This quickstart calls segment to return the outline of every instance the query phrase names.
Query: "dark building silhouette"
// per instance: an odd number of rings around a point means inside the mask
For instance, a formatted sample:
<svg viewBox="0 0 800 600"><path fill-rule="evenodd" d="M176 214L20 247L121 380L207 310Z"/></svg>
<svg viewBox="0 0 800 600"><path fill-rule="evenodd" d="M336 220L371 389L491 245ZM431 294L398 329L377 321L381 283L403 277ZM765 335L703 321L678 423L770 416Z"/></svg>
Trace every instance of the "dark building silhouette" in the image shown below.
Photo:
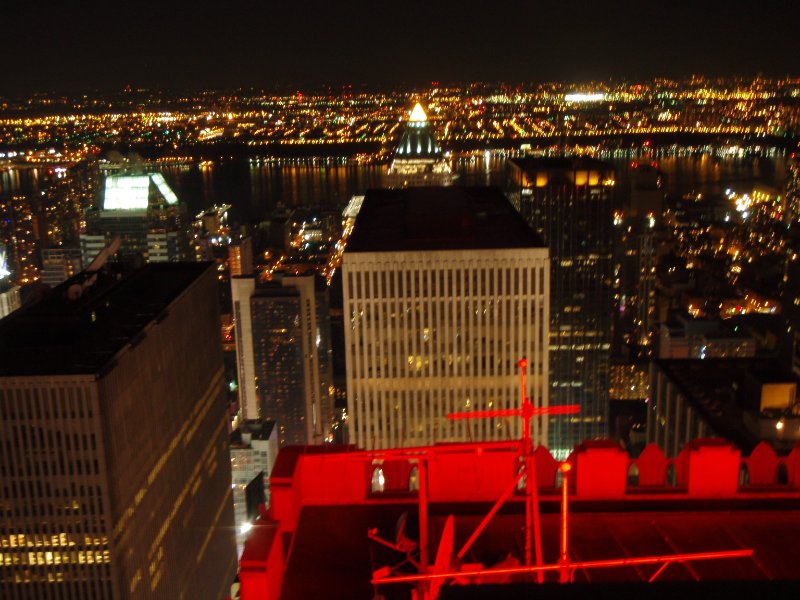
<svg viewBox="0 0 800 600"><path fill-rule="evenodd" d="M581 413L571 418L551 420L549 445L559 456L567 454L579 441L605 435L607 425L611 318L612 234L612 204L614 184L614 170L610 165L593 159L582 158L526 158L509 160L507 173L508 195L512 203L548 246L550 254L550 405L581 404Z"/></svg>
<svg viewBox="0 0 800 600"><path fill-rule="evenodd" d="M38 303L21 308L0 324L0 597L20 599L68 598L72 599L219 598L227 596L237 568L222 354L220 346L215 268L207 263L170 263L125 272L119 266L100 272L92 285L81 288L82 274L70 279Z"/></svg>

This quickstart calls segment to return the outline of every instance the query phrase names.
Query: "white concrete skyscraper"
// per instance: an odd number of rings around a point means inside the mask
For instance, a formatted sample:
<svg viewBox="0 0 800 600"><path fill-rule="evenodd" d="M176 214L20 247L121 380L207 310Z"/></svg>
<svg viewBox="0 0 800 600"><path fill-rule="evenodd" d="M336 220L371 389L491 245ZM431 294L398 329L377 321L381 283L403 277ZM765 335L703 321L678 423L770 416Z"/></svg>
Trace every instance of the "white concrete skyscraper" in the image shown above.
<svg viewBox="0 0 800 600"><path fill-rule="evenodd" d="M449 412L519 407L518 360L525 355L529 362L528 394L536 407L548 405L548 353L549 285L548 250L498 189L472 187L433 187L368 191L343 257L345 334L350 441L363 448L399 447L452 441L517 439L521 433L519 419L446 420ZM547 429L535 418L532 428L537 441L546 444Z"/></svg>

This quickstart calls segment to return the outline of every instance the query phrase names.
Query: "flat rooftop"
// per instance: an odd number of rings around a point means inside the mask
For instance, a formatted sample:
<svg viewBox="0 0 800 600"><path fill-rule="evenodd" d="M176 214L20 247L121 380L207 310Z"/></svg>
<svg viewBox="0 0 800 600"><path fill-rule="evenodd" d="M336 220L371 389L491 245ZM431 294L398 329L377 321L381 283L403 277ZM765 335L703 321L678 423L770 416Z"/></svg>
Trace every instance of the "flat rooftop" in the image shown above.
<svg viewBox="0 0 800 600"><path fill-rule="evenodd" d="M134 341L149 323L162 317L169 305L188 287L206 271L212 267L210 263L157 263L135 270L111 263L99 274L96 282L85 289L77 300L67 299L67 289L81 281L81 273L53 289L44 299L20 309L0 321L0 377L19 376L95 374L101 371L124 346Z"/></svg>
<svg viewBox="0 0 800 600"><path fill-rule="evenodd" d="M498 188L492 187L441 187L434 186L396 189L375 189L367 192L353 231L346 248L346 253L365 252L524 248L546 247L538 235L531 229Z"/></svg>
<svg viewBox="0 0 800 600"><path fill-rule="evenodd" d="M584 561L685 553L753 549L755 557L670 564L657 578L662 585L704 582L713 592L716 586L736 578L737 583L758 582L763 590L772 581L798 580L799 575L796 551L800 527L798 504L796 499L779 508L761 509L707 502L705 506L685 507L665 501L658 506L639 507L623 504L608 511L598 503L570 502L569 538L571 559ZM404 556L367 540L366 530L376 527L380 536L391 541L400 515L406 511L412 523L418 514L417 503L388 503L338 506L307 506L302 509L284 579L280 600L301 600L326 597L334 589L338 598L374 598L370 583L371 569L400 563ZM520 502L504 505L472 547L464 562L495 566L511 553L520 561L524 544L524 505ZM575 571L575 585L560 588L558 598L613 597L595 594L605 585L619 585L621 590L650 592L651 588L637 588L655 574L658 566L649 566ZM489 504L430 504L431 558L435 555L445 518L455 514L455 549L460 548L490 508ZM558 501L542 502L543 563L554 564L558 559L560 519ZM539 598L539 589L529 583L526 595L505 596L527 578L517 575L508 577L510 585L493 588L491 594L475 596L482 598ZM377 590L388 600L407 600L410 596L408 585L382 585ZM447 583L442 589L442 599L445 591L479 592L481 588ZM412 524L411 538L418 539ZM546 581L554 582L554 575L549 574ZM397 570L413 573L411 568ZM636 597L628 594L614 597Z"/></svg>

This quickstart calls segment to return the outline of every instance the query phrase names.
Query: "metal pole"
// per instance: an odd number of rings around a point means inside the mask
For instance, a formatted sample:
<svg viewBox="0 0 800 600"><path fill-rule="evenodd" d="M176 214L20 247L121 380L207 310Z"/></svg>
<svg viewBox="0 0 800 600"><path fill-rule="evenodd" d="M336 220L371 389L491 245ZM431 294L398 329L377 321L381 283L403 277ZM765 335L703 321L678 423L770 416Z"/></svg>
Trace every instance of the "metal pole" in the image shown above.
<svg viewBox="0 0 800 600"><path fill-rule="evenodd" d="M419 502L419 520L420 552L420 571L424 573L427 572L429 559L428 546L428 527L427 466L424 458L419 458L417 464L418 468L419 486L418 494Z"/></svg>
<svg viewBox="0 0 800 600"><path fill-rule="evenodd" d="M526 392L526 373L528 362L525 357L517 363L521 370L521 403L523 443L526 482L525 486L526 494L526 513L525 554L526 566L531 566L531 540L534 539L536 566L542 566L542 553L540 519L538 496L538 484L536 476L535 461L533 457L533 446L530 429L530 420L533 410ZM545 574L541 571L536 571L537 583L543 583Z"/></svg>
<svg viewBox="0 0 800 600"><path fill-rule="evenodd" d="M568 544L568 476L571 466L568 462L563 462L559 468L562 474L562 491L561 514L561 533L560 556L559 563L560 567L559 580L560 583L568 583L570 579L569 567Z"/></svg>

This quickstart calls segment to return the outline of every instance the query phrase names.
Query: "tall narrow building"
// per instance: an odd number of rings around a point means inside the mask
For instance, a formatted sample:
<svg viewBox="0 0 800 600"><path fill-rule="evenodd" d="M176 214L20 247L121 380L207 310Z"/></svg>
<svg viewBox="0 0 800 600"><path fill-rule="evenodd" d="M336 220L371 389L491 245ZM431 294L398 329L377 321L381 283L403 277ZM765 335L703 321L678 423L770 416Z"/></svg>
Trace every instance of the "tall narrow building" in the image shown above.
<svg viewBox="0 0 800 600"><path fill-rule="evenodd" d="M366 449L412 446L451 441L519 439L520 432L518 419L447 420L447 413L520 406L517 361L526 356L530 364L528 394L536 407L548 405L548 364L549 274L547 249L497 188L461 187L430 187L368 191L343 256L344 316L350 441ZM547 440L547 424L534 419L533 428L537 441Z"/></svg>
<svg viewBox="0 0 800 600"><path fill-rule="evenodd" d="M22 308L0 322L0 595L5 599L84 599L225 598L237 571L222 354L219 342L215 268L208 264L182 263L153 265L129 273L119 266L99 272L95 280L79 275L56 288L44 301Z"/></svg>
<svg viewBox="0 0 800 600"><path fill-rule="evenodd" d="M612 206L614 183L614 168L607 164L590 158L522 158L508 161L508 192L510 200L524 218L549 247L551 263L550 288L550 400L552 405L580 403L582 413L568 418L560 417L551 421L550 449L563 459L581 441L606 435L608 406L612 292Z"/></svg>
<svg viewBox="0 0 800 600"><path fill-rule="evenodd" d="M255 277L242 276L231 279L235 325L240 404L243 420L268 419L277 422L280 444L318 444L326 440L334 415L331 347L327 289L323 280L317 276L284 277L279 281L258 283Z"/></svg>

